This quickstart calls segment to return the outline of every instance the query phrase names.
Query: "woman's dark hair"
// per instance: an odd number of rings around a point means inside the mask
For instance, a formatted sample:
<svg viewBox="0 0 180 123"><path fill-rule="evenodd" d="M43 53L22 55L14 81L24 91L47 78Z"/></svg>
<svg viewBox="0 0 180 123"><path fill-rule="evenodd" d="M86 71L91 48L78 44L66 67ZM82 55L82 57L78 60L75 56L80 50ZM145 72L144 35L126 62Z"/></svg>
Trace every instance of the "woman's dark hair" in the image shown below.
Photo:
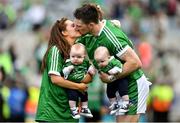
<svg viewBox="0 0 180 123"><path fill-rule="evenodd" d="M103 14L102 10L101 9L98 5L90 3L91 4L85 4L81 7L76 9L74 13L74 17L81 20L86 24L88 24L92 22L97 23L95 24L99 23L99 20L102 20Z"/></svg>
<svg viewBox="0 0 180 123"><path fill-rule="evenodd" d="M51 30L50 38L49 41L47 50L43 58L41 69L41 72L43 72L46 66L46 61L48 53L48 52L52 46L56 46L59 50L59 51L65 60L66 59L69 57L70 46L71 47L70 45L64 37L62 33L62 31L65 31L66 30L66 26L65 22L69 19L65 18L60 19L62 20L57 20L55 24L53 26Z"/></svg>

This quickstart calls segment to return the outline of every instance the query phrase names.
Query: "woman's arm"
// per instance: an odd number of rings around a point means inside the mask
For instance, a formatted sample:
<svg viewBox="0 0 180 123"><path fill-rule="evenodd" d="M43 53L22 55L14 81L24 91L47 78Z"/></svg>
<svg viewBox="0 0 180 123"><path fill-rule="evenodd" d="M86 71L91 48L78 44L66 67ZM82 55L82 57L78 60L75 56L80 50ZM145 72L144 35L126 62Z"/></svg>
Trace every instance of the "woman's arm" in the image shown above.
<svg viewBox="0 0 180 123"><path fill-rule="evenodd" d="M88 72L85 77L81 82L87 84L91 82L92 82L92 77Z"/></svg>
<svg viewBox="0 0 180 123"><path fill-rule="evenodd" d="M65 88L74 89L78 90L83 91L87 90L87 85L83 83L77 83L64 79L63 77L51 74L50 76L52 83L56 84L57 85Z"/></svg>

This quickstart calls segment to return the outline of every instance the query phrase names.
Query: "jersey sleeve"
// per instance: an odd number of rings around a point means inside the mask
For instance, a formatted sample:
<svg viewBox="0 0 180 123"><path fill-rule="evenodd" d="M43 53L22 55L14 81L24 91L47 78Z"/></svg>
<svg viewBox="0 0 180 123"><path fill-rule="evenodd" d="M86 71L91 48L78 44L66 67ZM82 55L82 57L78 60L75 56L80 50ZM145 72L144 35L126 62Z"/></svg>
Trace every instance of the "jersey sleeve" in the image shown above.
<svg viewBox="0 0 180 123"><path fill-rule="evenodd" d="M60 74L62 70L63 66L63 59L60 53L59 52L58 48L55 46L53 46L50 50L48 56L47 62L48 70L48 74L52 74L60 76L62 75Z"/></svg>
<svg viewBox="0 0 180 123"><path fill-rule="evenodd" d="M129 47L133 47L132 46L131 42L125 34L120 28L113 26L113 27L109 27L105 26L103 30L103 31L106 36L106 40L108 40L103 42L107 42L106 47L110 47L108 49L114 54L112 55L117 55L115 56L120 57ZM111 28L111 30L109 29Z"/></svg>
<svg viewBox="0 0 180 123"><path fill-rule="evenodd" d="M108 42L106 47L108 47L108 51L109 49L111 53L114 53L111 55L117 55L115 56L119 57L124 53L125 53L128 48L130 47L126 41L126 40L122 38L115 37L112 39L107 40L107 42Z"/></svg>

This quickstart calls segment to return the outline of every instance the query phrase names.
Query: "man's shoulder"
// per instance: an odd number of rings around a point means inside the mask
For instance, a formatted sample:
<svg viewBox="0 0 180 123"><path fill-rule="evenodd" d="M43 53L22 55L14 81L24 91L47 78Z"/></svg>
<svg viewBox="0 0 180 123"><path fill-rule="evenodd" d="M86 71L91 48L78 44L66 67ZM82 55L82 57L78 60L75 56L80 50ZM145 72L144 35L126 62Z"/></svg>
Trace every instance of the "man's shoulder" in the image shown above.
<svg viewBox="0 0 180 123"><path fill-rule="evenodd" d="M87 34L83 36L81 36L81 39L89 39L95 37L91 34Z"/></svg>
<svg viewBox="0 0 180 123"><path fill-rule="evenodd" d="M85 34L87 35L84 35L80 37L76 40L76 43L80 42L80 43L89 41L90 40L93 38L94 38L94 36L90 34Z"/></svg>

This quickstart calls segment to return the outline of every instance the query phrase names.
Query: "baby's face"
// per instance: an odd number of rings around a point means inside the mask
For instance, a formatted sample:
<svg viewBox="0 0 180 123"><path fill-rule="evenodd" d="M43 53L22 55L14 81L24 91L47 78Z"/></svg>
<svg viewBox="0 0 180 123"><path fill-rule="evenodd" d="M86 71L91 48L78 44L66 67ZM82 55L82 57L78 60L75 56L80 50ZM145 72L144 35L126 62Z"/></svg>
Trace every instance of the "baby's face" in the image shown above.
<svg viewBox="0 0 180 123"><path fill-rule="evenodd" d="M85 55L83 51L84 50L74 50L72 49L70 53L70 59L73 64L76 65L82 64L85 57Z"/></svg>
<svg viewBox="0 0 180 123"><path fill-rule="evenodd" d="M105 55L100 55L102 56L98 55L100 56L95 56L95 59L99 67L102 68L108 65L109 61L109 57Z"/></svg>

